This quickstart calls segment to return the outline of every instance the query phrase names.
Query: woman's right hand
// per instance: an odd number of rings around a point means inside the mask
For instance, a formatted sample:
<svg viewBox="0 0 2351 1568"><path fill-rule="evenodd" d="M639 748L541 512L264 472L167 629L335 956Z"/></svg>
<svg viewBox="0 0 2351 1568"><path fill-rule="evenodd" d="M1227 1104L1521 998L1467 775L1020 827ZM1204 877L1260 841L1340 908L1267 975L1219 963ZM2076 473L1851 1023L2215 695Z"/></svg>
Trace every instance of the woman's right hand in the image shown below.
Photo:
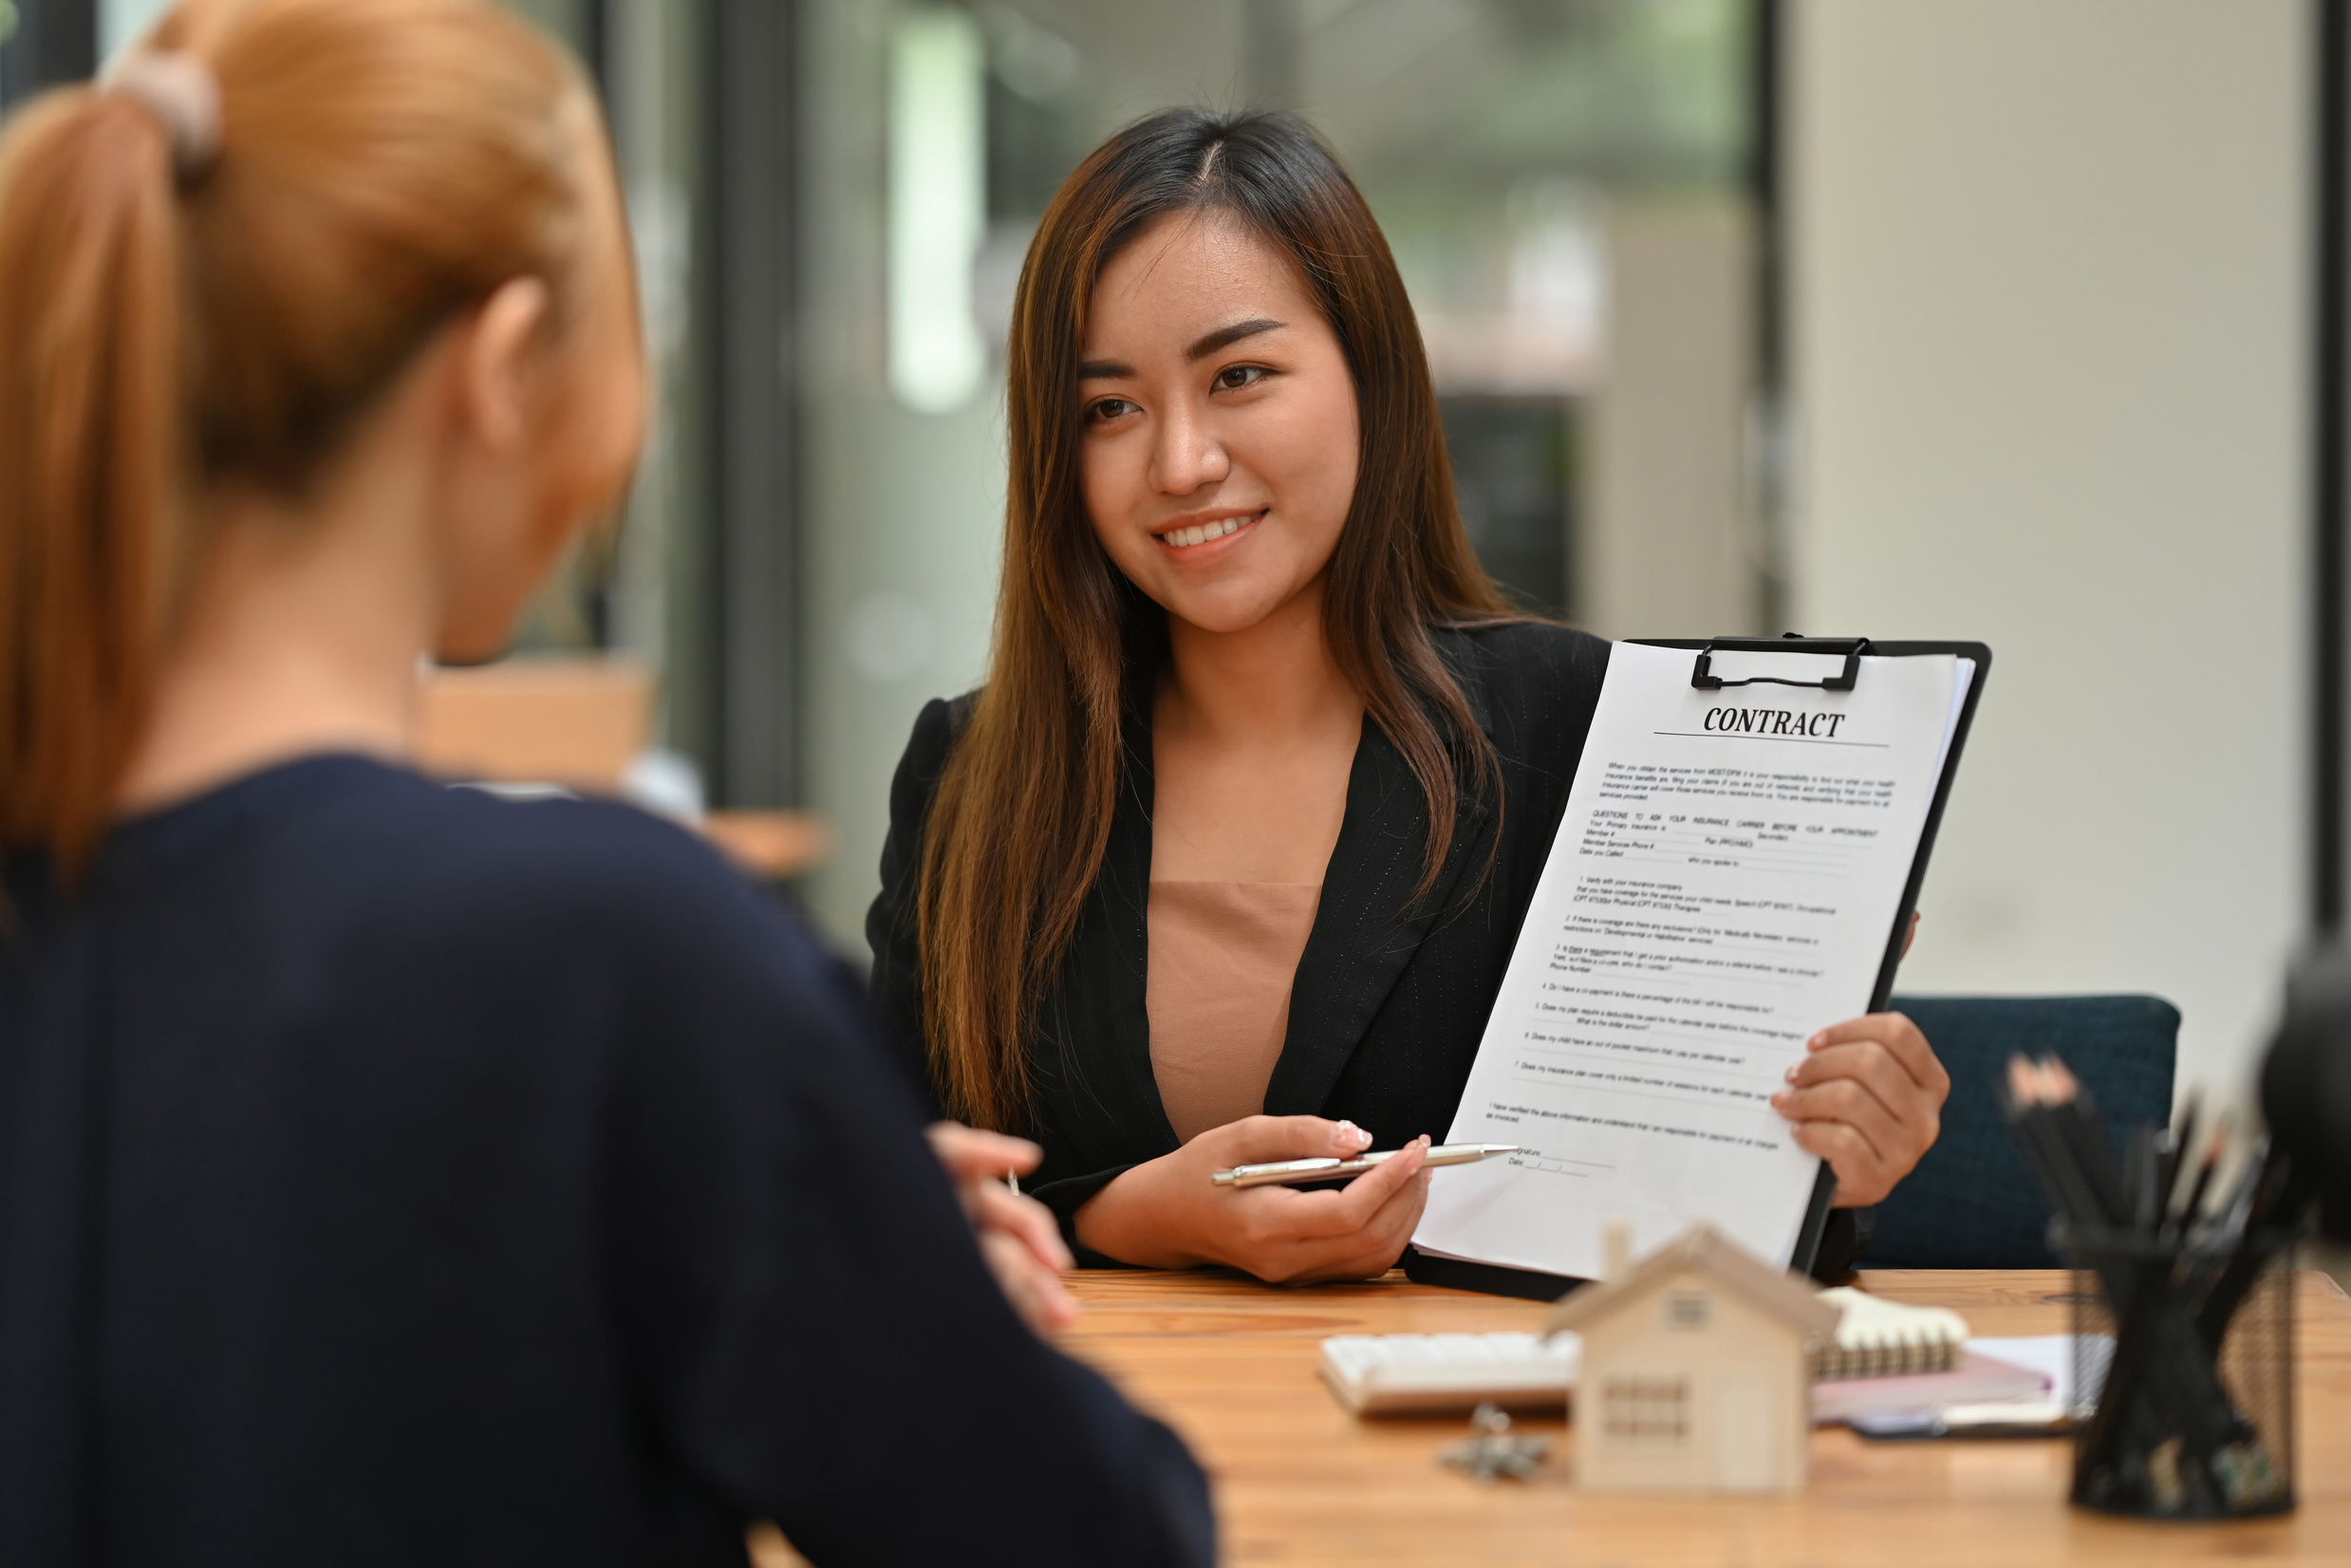
<svg viewBox="0 0 2351 1568"><path fill-rule="evenodd" d="M1035 1143L942 1120L925 1129L929 1144L955 1184L984 1259L1016 1312L1042 1337L1071 1327L1080 1314L1078 1305L1060 1280L1073 1265L1051 1210L1005 1184L1003 1176L1033 1171L1043 1152Z"/></svg>
<svg viewBox="0 0 2351 1568"><path fill-rule="evenodd" d="M1394 1265L1416 1226L1426 1201L1427 1178L1421 1166L1430 1140L1424 1134L1392 1158L1337 1189L1304 1191L1278 1185L1238 1189L1212 1185L1211 1173L1236 1166L1321 1156L1352 1157L1371 1148L1372 1135L1351 1123L1310 1116L1257 1116L1209 1129L1167 1155L1126 1170L1076 1212L1076 1233L1086 1247L1132 1265L1164 1269L1224 1263L1278 1284L1372 1277Z"/></svg>

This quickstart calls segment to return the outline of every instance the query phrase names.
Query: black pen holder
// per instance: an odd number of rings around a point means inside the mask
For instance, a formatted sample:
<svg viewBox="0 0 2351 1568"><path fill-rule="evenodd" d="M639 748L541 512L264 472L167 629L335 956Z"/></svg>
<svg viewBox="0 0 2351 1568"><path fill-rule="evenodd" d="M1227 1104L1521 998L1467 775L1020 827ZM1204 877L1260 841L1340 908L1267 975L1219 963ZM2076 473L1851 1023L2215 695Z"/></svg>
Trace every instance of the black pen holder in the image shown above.
<svg viewBox="0 0 2351 1568"><path fill-rule="evenodd" d="M2187 1521L2232 1519L2288 1512L2294 1507L2292 1234L2282 1228L2253 1232L2230 1244L2068 1224L2053 1222L2051 1242L2076 1269L2074 1326L2077 1391L2099 1390L2094 1412L2077 1425L2073 1503L2121 1516Z"/></svg>

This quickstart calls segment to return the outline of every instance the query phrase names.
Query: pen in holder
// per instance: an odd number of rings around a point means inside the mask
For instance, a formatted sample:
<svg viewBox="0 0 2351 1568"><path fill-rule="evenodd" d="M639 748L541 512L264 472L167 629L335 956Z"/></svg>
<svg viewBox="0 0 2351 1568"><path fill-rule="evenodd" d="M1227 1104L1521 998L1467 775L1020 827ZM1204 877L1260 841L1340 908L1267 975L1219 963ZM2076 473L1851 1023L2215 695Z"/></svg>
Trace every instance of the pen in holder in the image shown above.
<svg viewBox="0 0 2351 1568"><path fill-rule="evenodd" d="M2281 1228L2205 1243L2071 1223L2062 1217L2052 1224L2052 1242L2076 1268L2074 1324L2078 1388L2096 1387L2094 1363L2104 1362L2105 1380L2094 1413L2076 1427L2073 1502L2111 1513L2181 1520L2239 1518L2292 1510L2294 1462L2291 1237Z"/></svg>
<svg viewBox="0 0 2351 1568"><path fill-rule="evenodd" d="M2119 1164L2084 1092L2055 1057L2033 1063L2017 1056L2010 1064L2005 1109L2024 1151L2053 1201L2050 1243L2076 1269L2075 1353L2079 1391L2098 1390L2096 1409L2077 1425L2073 1502L2107 1512L2174 1520L2226 1519L2284 1512L2294 1507L2292 1227L2276 1220L2284 1165L2256 1144L2221 1197L2206 1203L2229 1140L2220 1132L2192 1172L2195 1112L2192 1101L2174 1133L2137 1129Z"/></svg>

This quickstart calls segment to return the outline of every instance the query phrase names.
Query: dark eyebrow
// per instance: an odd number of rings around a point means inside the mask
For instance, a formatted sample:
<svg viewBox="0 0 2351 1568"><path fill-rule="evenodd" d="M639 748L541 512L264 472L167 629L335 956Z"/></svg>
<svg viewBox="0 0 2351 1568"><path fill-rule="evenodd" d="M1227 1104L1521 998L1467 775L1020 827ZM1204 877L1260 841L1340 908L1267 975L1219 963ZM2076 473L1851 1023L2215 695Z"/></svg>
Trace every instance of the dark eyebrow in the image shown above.
<svg viewBox="0 0 2351 1568"><path fill-rule="evenodd" d="M1237 342L1269 331L1280 329L1287 324L1264 318L1253 318L1221 328L1199 339L1185 350L1186 363L1196 363ZM1082 363L1077 369L1079 381L1130 378L1135 374L1133 367L1122 362L1099 361Z"/></svg>
<svg viewBox="0 0 2351 1568"><path fill-rule="evenodd" d="M1205 335L1190 345L1185 352L1187 363L1195 363L1237 342L1269 331L1282 328L1286 324L1263 318L1257 318L1240 322Z"/></svg>

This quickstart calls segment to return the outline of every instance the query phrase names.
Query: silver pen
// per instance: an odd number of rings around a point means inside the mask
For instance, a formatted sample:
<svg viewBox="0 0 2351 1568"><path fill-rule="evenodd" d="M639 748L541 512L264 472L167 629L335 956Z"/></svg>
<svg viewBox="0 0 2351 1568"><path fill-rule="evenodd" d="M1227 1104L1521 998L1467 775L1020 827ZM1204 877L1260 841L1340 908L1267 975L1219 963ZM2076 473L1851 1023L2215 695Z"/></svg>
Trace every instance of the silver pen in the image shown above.
<svg viewBox="0 0 2351 1568"><path fill-rule="evenodd" d="M1245 1165L1211 1173L1212 1184L1219 1186L1248 1187L1268 1185L1296 1185L1343 1178L1362 1173L1398 1155L1401 1149L1365 1153L1351 1158L1320 1157L1266 1164ZM1468 1144L1431 1147L1423 1163L1427 1167L1478 1162L1490 1157L1521 1152L1521 1146Z"/></svg>

